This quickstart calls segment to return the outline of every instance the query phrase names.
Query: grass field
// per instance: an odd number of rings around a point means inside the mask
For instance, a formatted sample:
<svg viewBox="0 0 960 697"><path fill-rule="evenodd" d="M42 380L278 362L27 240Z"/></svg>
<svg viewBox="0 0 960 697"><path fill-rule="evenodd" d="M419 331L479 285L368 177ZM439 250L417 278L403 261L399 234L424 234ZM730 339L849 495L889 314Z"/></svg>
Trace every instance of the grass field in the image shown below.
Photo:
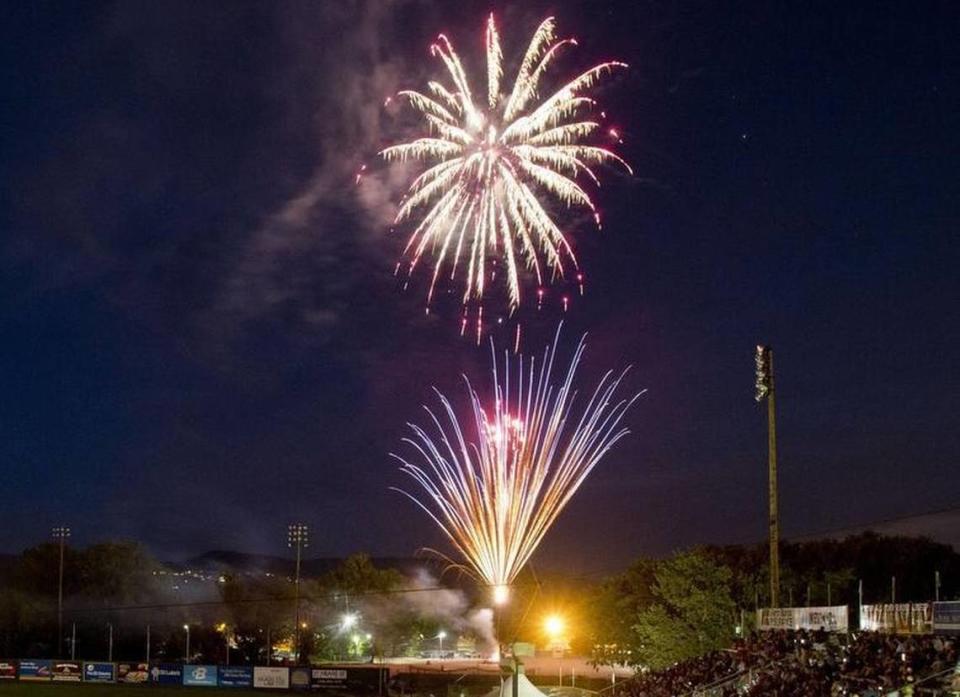
<svg viewBox="0 0 960 697"><path fill-rule="evenodd" d="M112 697L173 697L177 695L195 697L205 693L213 697L233 697L269 694L271 691L240 689L193 687L163 687L152 685L109 685L75 684L0 682L0 697L75 697L95 697L101 695Z"/></svg>

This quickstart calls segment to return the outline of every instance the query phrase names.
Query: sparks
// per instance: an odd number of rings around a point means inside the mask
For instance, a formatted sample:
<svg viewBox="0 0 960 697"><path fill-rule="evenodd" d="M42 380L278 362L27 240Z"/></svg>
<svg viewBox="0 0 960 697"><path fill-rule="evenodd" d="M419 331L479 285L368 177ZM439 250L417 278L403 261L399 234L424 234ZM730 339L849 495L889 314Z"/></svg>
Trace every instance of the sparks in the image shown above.
<svg viewBox="0 0 960 697"><path fill-rule="evenodd" d="M640 393L628 399L615 396L625 373L605 373L583 408L575 411L575 374L586 345L581 339L560 385L551 383L559 333L545 350L538 369L535 358L511 360L506 350L500 373L491 340L493 391L491 403L486 405L467 380L471 411L462 425L450 401L437 390L441 408L437 411L425 406L432 426L429 430L410 423L413 435L404 440L417 455L411 460L395 454L403 472L412 478L426 495L420 497L397 488L423 509L445 534L466 563L462 565L501 598L581 484L607 452L629 432L620 422ZM464 433L468 423L473 433Z"/></svg>
<svg viewBox="0 0 960 697"><path fill-rule="evenodd" d="M599 218L592 200L577 180L584 175L596 185L600 182L592 168L607 162L617 163L632 173L626 162L609 149L584 142L601 127L586 114L596 103L583 94L604 76L627 65L616 61L598 63L544 98L540 98L541 79L560 52L577 42L572 39L556 40L554 18L544 20L533 35L509 92L502 89L503 59L497 28L492 14L487 21L485 37L487 68L485 95L474 94L463 66L448 37L440 34L430 53L441 60L448 71L452 87L431 80L425 92L406 90L399 93L424 119L428 134L387 148L379 153L388 161L419 160L430 165L413 180L398 209L397 224L419 217L404 249L411 275L427 250L433 255L433 267L427 302L431 301L438 278L449 266L448 276L453 281L459 266L465 266L463 303L479 302L494 281L493 262L500 260L505 271L500 277L506 289L509 314L521 306L521 266L529 271L541 287L545 279L562 278L568 265L577 269L577 259L567 238L548 213L539 197L546 194L568 207L583 207Z"/></svg>

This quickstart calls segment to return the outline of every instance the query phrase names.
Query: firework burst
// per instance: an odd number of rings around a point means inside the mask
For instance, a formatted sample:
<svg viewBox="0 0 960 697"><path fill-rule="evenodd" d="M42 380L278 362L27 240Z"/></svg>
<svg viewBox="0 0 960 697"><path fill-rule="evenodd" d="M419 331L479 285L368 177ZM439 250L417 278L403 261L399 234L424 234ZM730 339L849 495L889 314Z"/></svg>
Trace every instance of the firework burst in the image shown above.
<svg viewBox="0 0 960 697"><path fill-rule="evenodd" d="M601 77L627 65L616 61L597 64L543 98L540 81L561 52L577 42L573 39L556 39L554 18L545 19L536 30L509 90L503 91L503 58L497 27L491 14L486 25L486 95L475 96L463 66L449 39L441 34L431 48L432 55L443 61L452 84L430 81L426 92L407 90L398 93L421 115L429 134L385 149L380 154L388 161L418 160L430 165L415 178L400 204L395 223L405 223L419 216L403 252L411 275L427 251L433 256L433 270L427 300L428 308L441 273L455 279L459 265L464 276L463 303L481 302L488 285L495 281L500 267L511 314L521 304L522 267L531 271L539 287L577 267L577 259L565 234L544 207L540 197L549 197L565 206L588 209L599 227L600 217L588 193L577 182L584 177L599 185L594 167L611 161L631 170L613 151L585 141L601 127L589 114L596 102L584 95Z"/></svg>
<svg viewBox="0 0 960 697"><path fill-rule="evenodd" d="M573 381L585 347L581 339L560 384L552 383L558 337L546 348L541 361L505 355L499 370L491 341L493 402L487 407L465 377L471 409L463 424L449 400L436 389L441 409L425 407L431 426L427 429L410 423L413 435L403 440L417 453L412 460L393 454L401 463L401 470L419 485L421 497L397 488L423 509L442 530L466 563L457 564L494 589L494 597L502 601L504 592L540 544L549 528L602 457L629 431L620 422L639 394L627 399L615 396L625 373L606 372L581 409L574 409L578 394Z"/></svg>

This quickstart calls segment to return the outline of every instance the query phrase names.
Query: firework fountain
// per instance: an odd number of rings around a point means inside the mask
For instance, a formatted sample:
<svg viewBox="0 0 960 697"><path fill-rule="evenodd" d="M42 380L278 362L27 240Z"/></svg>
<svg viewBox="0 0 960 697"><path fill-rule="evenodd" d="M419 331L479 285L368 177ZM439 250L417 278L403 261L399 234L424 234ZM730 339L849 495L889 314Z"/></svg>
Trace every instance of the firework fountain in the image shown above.
<svg viewBox="0 0 960 697"><path fill-rule="evenodd" d="M433 271L427 299L428 309L440 274L448 267L451 282L459 265L465 265L463 331L468 321L468 303L475 302L478 341L483 327L482 301L487 285L495 281L500 267L510 313L521 304L522 266L531 272L538 285L538 299L542 299L544 283L577 269L577 259L567 237L538 198L544 194L566 206L588 209L599 227L600 217L590 197L577 181L582 175L599 186L594 167L611 161L631 170L612 150L585 141L600 129L594 100L584 95L602 77L627 65L614 61L598 64L542 98L541 81L559 54L576 43L576 39L556 39L554 18L544 20L533 35L511 88L503 90L503 59L497 27L491 14L486 25L487 94L475 96L461 61L448 38L441 33L430 52L444 63L453 85L430 81L426 92L406 90L399 93L422 117L429 134L385 149L380 154L389 161L416 160L431 164L414 179L399 207L395 222L404 223L423 211L406 244L407 272L412 274L426 251L433 253ZM577 281L582 285L583 277L577 270Z"/></svg>
<svg viewBox="0 0 960 697"><path fill-rule="evenodd" d="M404 439L415 454L410 458L394 455L401 463L401 470L417 483L421 496L399 489L421 507L437 524L463 559L461 566L490 588L496 605L505 602L510 585L533 554L556 519L603 456L628 432L621 421L639 394L623 399L616 394L626 371L618 374L606 373L579 409L575 375L586 345L581 338L563 378L554 384L554 367L560 333L544 351L541 362L505 354L499 367L491 340L493 394L490 403L485 402L465 377L470 409L462 421L448 398L436 390L441 409L424 408L431 424L427 429L411 423L412 436Z"/></svg>

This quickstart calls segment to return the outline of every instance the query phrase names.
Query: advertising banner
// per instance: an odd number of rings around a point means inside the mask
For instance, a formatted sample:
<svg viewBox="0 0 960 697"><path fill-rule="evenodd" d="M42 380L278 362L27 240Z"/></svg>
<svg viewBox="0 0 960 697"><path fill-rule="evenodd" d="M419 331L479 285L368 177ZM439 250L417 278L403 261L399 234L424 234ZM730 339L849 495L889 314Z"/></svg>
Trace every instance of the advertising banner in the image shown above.
<svg viewBox="0 0 960 697"><path fill-rule="evenodd" d="M309 691L311 688L311 668L307 666L299 666L290 669L290 685L291 689L299 691Z"/></svg>
<svg viewBox="0 0 960 697"><path fill-rule="evenodd" d="M179 685L182 681L182 668L180 664L170 663L160 663L152 666L150 670L151 680L154 683L164 685Z"/></svg>
<svg viewBox="0 0 960 697"><path fill-rule="evenodd" d="M347 670L343 668L313 668L311 672L311 684L314 689L345 689L347 685Z"/></svg>
<svg viewBox="0 0 960 697"><path fill-rule="evenodd" d="M246 666L219 666L218 673L218 684L223 687L253 687L253 668Z"/></svg>
<svg viewBox="0 0 960 697"><path fill-rule="evenodd" d="M147 682L149 678L149 665L146 663L119 663L117 669L117 674L118 682L139 684Z"/></svg>
<svg viewBox="0 0 960 697"><path fill-rule="evenodd" d="M51 679L52 661L48 659L23 659L19 661L19 676L20 680L29 681L48 681Z"/></svg>
<svg viewBox="0 0 960 697"><path fill-rule="evenodd" d="M83 678L84 682L101 683L112 683L116 681L116 665L113 663L99 662L84 662Z"/></svg>
<svg viewBox="0 0 960 697"><path fill-rule="evenodd" d="M207 686L216 687L218 679L218 671L216 665L188 665L183 665L183 671L182 684L186 686Z"/></svg>
<svg viewBox="0 0 960 697"><path fill-rule="evenodd" d="M860 619L860 630L886 632L901 634L920 634L929 633L932 628L932 605L928 603L900 603L896 604L885 604L865 605L861 606Z"/></svg>
<svg viewBox="0 0 960 697"><path fill-rule="evenodd" d="M81 669L82 665L79 661L61 660L53 660L51 672L53 681L64 682L80 682L82 679L82 673Z"/></svg>
<svg viewBox="0 0 960 697"><path fill-rule="evenodd" d="M757 625L760 630L823 630L833 632L846 632L848 627L848 610L845 606L813 607L787 608L762 608L757 611Z"/></svg>
<svg viewBox="0 0 960 697"><path fill-rule="evenodd" d="M353 694L374 693L379 694L382 688L389 680L389 670L381 667L362 667L352 666L348 668L342 667L333 667L313 668L311 672L311 685L314 690L328 690L347 691Z"/></svg>
<svg viewBox="0 0 960 697"><path fill-rule="evenodd" d="M258 666L254 668L254 688L281 689L289 689L290 684L289 675L289 669L285 667L268 667Z"/></svg>
<svg viewBox="0 0 960 697"><path fill-rule="evenodd" d="M17 676L17 664L15 660L0 660L0 680L15 680Z"/></svg>
<svg viewBox="0 0 960 697"><path fill-rule="evenodd" d="M950 601L948 602L934 602L932 612L933 616L932 620L933 632L940 634L960 634L960 601Z"/></svg>

